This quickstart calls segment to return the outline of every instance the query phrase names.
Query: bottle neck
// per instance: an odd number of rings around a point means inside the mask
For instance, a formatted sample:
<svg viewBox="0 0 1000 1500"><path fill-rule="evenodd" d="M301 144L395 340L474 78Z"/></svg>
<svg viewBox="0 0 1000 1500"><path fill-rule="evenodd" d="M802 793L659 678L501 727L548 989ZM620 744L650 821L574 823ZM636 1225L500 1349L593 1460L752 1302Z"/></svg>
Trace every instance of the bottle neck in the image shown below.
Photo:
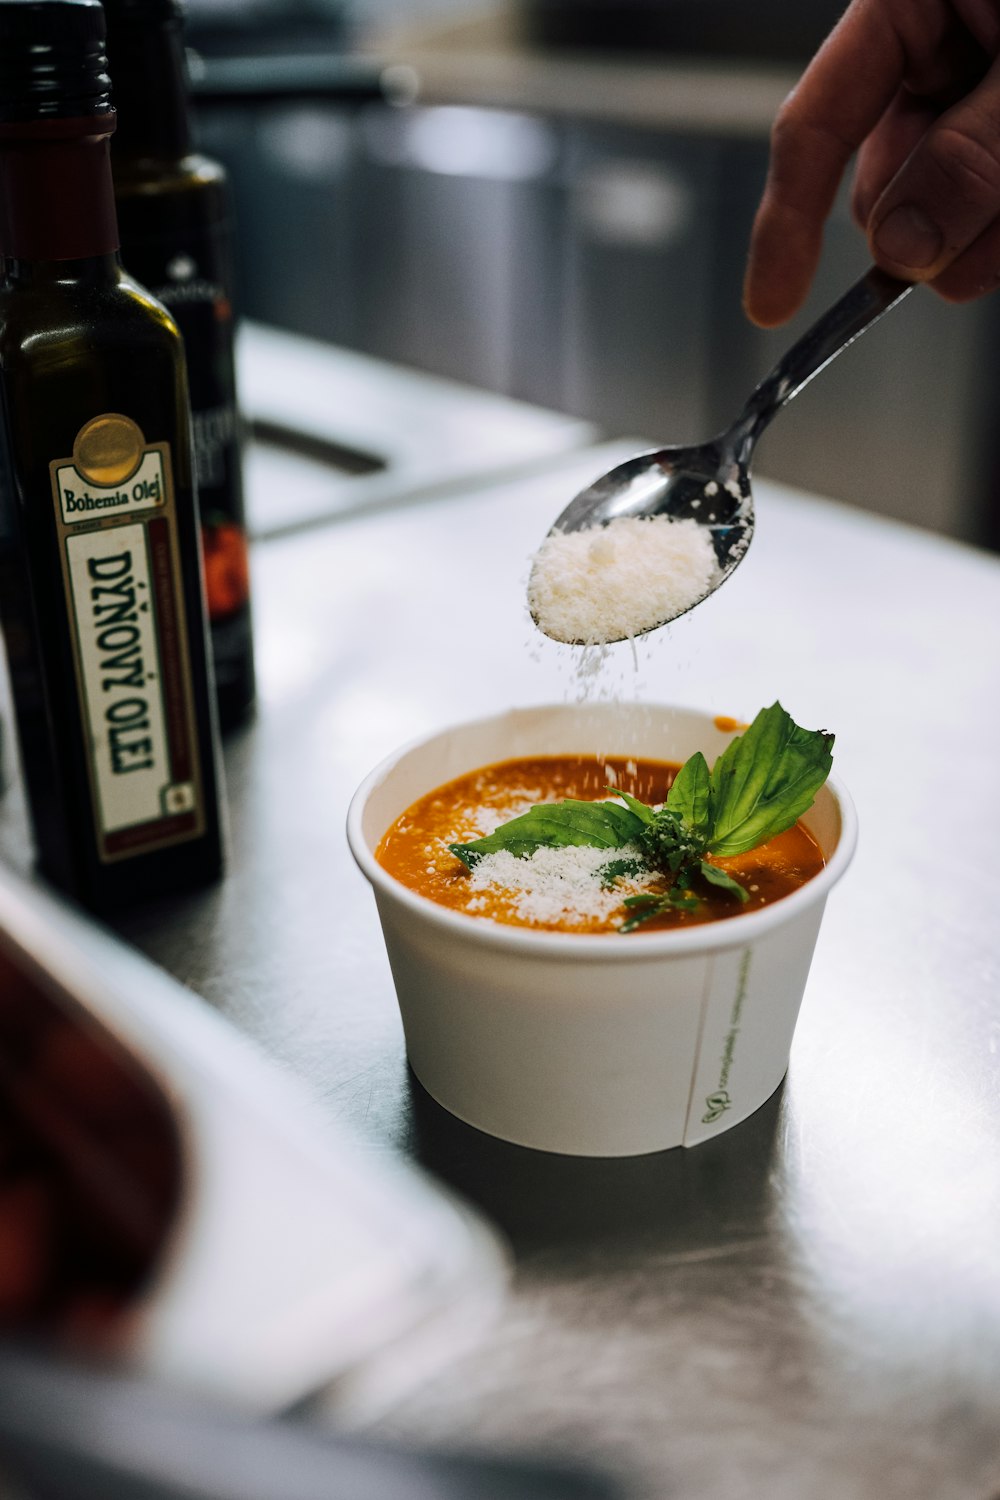
<svg viewBox="0 0 1000 1500"><path fill-rule="evenodd" d="M119 118L112 154L116 172L140 161L171 162L185 157L192 151L192 134L185 68L185 55L180 20L173 19L142 26L123 18L111 30L109 37L109 57L114 79L114 96Z"/></svg>
<svg viewBox="0 0 1000 1500"><path fill-rule="evenodd" d="M69 283L97 287L112 285L121 281L122 271L120 254L116 251L87 257L56 260L32 260L6 257L3 262L3 276L6 281L23 286L41 287Z"/></svg>
<svg viewBox="0 0 1000 1500"><path fill-rule="evenodd" d="M114 256L119 242L108 142L116 121L113 110L104 114L83 118L38 120L21 124L0 123L0 252L9 264L62 262Z"/></svg>

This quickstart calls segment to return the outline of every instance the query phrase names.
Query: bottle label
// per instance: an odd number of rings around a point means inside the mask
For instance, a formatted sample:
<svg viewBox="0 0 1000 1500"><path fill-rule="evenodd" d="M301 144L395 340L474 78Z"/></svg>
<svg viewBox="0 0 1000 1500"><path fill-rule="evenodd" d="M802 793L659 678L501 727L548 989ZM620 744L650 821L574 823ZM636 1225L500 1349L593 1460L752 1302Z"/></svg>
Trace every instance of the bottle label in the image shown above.
<svg viewBox="0 0 1000 1500"><path fill-rule="evenodd" d="M238 419L234 405L228 404L206 409L192 410L192 432L195 466L199 494L224 490L227 483L227 465L240 460L230 456L238 442ZM209 500L218 503L213 492ZM227 512L234 508L231 504L226 507ZM227 520L233 518L225 512Z"/></svg>
<svg viewBox="0 0 1000 1500"><path fill-rule="evenodd" d="M195 723L169 443L147 444L140 428L128 417L108 412L81 427L71 457L51 462L50 470L81 707L100 859L111 862L201 836L205 820Z"/></svg>

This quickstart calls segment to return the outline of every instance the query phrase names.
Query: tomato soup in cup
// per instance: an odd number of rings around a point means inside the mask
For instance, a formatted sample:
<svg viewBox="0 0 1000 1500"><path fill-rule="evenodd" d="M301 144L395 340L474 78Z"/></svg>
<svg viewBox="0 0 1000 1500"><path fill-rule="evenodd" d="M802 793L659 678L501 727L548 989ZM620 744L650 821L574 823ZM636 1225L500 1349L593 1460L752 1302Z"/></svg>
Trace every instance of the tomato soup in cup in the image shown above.
<svg viewBox="0 0 1000 1500"><path fill-rule="evenodd" d="M544 797L608 798L603 774L649 803L661 799L675 768L700 750L711 767L741 727L698 710L603 703L516 710L445 730L393 754L366 779L351 802L347 832L353 855L373 888L398 998L411 1068L431 1096L460 1119L495 1136L526 1146L574 1155L623 1156L700 1143L740 1122L765 1102L783 1078L826 896L849 862L857 835L853 807L841 786L829 779L793 828L744 859L719 861L750 893L742 903L723 893L624 933L619 930L629 875L626 859L620 889L605 890L593 879L586 888L601 892L601 919L570 919L546 906L546 885L513 903L491 888L479 889L449 847L483 830L470 825L470 790L515 776L510 807L488 813L497 822L519 809L516 781L524 766L534 767ZM574 850L570 866L587 874L603 851ZM546 767L565 789L545 783ZM403 849L415 818L418 836Z"/></svg>

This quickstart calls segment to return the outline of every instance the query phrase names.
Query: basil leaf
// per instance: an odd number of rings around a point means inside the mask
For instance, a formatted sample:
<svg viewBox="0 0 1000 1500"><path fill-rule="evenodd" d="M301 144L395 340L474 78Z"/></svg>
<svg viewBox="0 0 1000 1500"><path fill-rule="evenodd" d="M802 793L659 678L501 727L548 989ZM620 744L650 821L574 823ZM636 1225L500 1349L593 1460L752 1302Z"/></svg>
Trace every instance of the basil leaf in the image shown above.
<svg viewBox="0 0 1000 1500"><path fill-rule="evenodd" d="M672 905L668 894L643 893L623 900L623 906L629 911L626 919L618 929L620 933L627 934L637 929L640 925L670 909Z"/></svg>
<svg viewBox="0 0 1000 1500"><path fill-rule="evenodd" d="M630 811L641 820L644 825L652 822L655 816L655 810L630 794L613 787L607 789L623 800Z"/></svg>
<svg viewBox="0 0 1000 1500"><path fill-rule="evenodd" d="M712 768L711 781L714 806L714 823L708 845L712 854L731 856L748 851L792 826L800 815L807 811L831 770L834 735L821 731L808 731L795 724L778 702L759 713L747 731L731 742Z"/></svg>
<svg viewBox="0 0 1000 1500"><path fill-rule="evenodd" d="M673 888L661 893L643 893L623 899L623 905L629 913L625 922L617 930L623 934L630 933L644 923L670 910L696 910L700 903L691 891Z"/></svg>
<svg viewBox="0 0 1000 1500"><path fill-rule="evenodd" d="M621 934L626 935L634 931L644 923L668 909L668 903L658 901L647 907L633 911L620 926L618 930Z"/></svg>
<svg viewBox="0 0 1000 1500"><path fill-rule="evenodd" d="M595 802L567 799L561 802L537 804L521 815L500 826L490 835L466 844L451 844L448 849L470 869L484 855L506 850L519 858L528 857L540 847L584 846L615 849L635 841L644 825L634 813L614 802Z"/></svg>
<svg viewBox="0 0 1000 1500"><path fill-rule="evenodd" d="M703 879L713 885L736 895L743 904L749 900L749 894L745 887L720 868L703 860L700 865L700 873Z"/></svg>
<svg viewBox="0 0 1000 1500"><path fill-rule="evenodd" d="M699 750L682 765L669 790L666 800L666 808L678 817L693 840L707 840L712 826L712 787L711 774L703 754Z"/></svg>

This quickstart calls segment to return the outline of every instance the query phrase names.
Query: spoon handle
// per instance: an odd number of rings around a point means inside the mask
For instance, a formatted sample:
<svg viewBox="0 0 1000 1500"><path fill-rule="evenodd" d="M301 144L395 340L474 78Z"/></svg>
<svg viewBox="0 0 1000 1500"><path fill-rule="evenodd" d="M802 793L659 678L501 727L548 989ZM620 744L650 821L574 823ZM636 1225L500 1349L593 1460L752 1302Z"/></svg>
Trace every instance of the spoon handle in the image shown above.
<svg viewBox="0 0 1000 1500"><path fill-rule="evenodd" d="M753 392L733 428L747 457L756 439L780 409L804 388L813 377L878 319L912 290L913 283L897 280L874 265L831 307L809 329L787 352Z"/></svg>

